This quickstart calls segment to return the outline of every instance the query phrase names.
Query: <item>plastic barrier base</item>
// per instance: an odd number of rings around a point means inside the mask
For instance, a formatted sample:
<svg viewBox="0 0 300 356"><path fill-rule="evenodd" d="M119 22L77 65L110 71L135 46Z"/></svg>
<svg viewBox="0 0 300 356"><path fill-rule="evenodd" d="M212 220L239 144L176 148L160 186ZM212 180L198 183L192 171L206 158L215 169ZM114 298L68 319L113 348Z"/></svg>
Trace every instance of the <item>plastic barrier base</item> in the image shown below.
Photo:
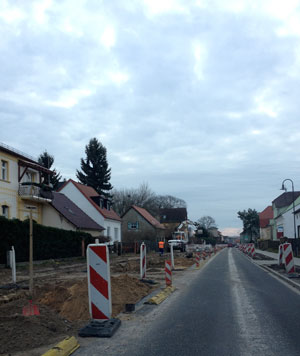
<svg viewBox="0 0 300 356"><path fill-rule="evenodd" d="M81 337L110 337L114 334L121 324L121 320L114 318L111 319L103 321L98 321L94 320L89 323L88 325L81 329L79 331L78 335Z"/></svg>

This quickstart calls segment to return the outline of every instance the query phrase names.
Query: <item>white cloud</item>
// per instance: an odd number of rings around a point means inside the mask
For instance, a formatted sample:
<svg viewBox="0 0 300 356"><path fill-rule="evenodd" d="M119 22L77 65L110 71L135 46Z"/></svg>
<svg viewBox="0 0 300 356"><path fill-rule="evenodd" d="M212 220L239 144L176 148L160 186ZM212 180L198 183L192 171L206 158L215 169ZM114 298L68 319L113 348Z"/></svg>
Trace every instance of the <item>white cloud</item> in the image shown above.
<svg viewBox="0 0 300 356"><path fill-rule="evenodd" d="M207 52L206 48L203 43L196 41L193 45L193 52L195 61L194 70L198 80L203 80L204 78L204 70L207 56Z"/></svg>
<svg viewBox="0 0 300 356"><path fill-rule="evenodd" d="M59 107L69 109L73 107L78 104L80 100L87 97L91 95L92 93L90 89L73 89L71 90L65 91L61 93L60 97L56 100L49 100L45 101L46 105Z"/></svg>
<svg viewBox="0 0 300 356"><path fill-rule="evenodd" d="M101 42L105 47L109 49L115 45L116 39L115 29L111 26L107 26L104 30L101 37Z"/></svg>
<svg viewBox="0 0 300 356"><path fill-rule="evenodd" d="M185 3L183 3L179 0L144 0L144 3L149 14L151 16L168 13L186 13L188 8L187 6L183 5Z"/></svg>

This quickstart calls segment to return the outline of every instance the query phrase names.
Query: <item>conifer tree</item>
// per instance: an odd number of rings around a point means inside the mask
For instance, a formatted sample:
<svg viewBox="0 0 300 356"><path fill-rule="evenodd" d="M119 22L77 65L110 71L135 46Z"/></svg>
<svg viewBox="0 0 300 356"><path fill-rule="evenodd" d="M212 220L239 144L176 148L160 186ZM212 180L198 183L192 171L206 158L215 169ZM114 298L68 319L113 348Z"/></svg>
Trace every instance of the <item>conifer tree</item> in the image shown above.
<svg viewBox="0 0 300 356"><path fill-rule="evenodd" d="M44 167L48 169L50 169L54 162L54 157L51 155L45 150L38 158L38 163ZM61 178L60 172L57 172L56 169L52 169L52 173L53 172L50 176L50 182L53 186L54 191L56 188L57 190L58 184L59 182L62 177ZM42 175L46 184L49 184L49 175L45 173L42 174Z"/></svg>
<svg viewBox="0 0 300 356"><path fill-rule="evenodd" d="M113 188L109 181L111 177L111 170L108 166L106 155L107 152L105 147L95 138L92 138L89 142L89 144L85 146L86 159L81 158L81 171L77 170L77 174L76 175L78 179L82 184L90 186L94 188L99 194L107 197L111 197L109 191Z"/></svg>

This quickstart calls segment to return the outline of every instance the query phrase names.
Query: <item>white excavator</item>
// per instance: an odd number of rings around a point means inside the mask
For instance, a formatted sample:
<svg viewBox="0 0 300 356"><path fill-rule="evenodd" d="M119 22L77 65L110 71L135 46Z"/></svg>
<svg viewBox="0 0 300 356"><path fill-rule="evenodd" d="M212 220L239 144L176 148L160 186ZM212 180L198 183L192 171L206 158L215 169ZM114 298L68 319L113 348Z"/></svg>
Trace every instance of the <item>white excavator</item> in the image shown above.
<svg viewBox="0 0 300 356"><path fill-rule="evenodd" d="M194 224L189 220L186 220L182 222L172 234L172 239L168 241L169 246L173 245L173 249L177 249L182 251L183 253L186 249L186 245L188 242L192 234L189 228L189 226Z"/></svg>

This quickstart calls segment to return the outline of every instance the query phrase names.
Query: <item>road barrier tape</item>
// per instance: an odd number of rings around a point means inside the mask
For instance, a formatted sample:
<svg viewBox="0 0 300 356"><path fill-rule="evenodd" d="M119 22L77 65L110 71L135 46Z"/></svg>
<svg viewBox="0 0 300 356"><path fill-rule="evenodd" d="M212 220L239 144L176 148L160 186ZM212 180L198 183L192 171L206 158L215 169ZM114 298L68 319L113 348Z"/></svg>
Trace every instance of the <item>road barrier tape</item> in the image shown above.
<svg viewBox="0 0 300 356"><path fill-rule="evenodd" d="M144 242L143 242L140 247L140 277L141 279L145 279L146 277L146 246Z"/></svg>
<svg viewBox="0 0 300 356"><path fill-rule="evenodd" d="M87 248L87 258L88 280L89 309L92 320L107 320L111 318L112 307L111 302L111 291L110 272L110 268L108 248L106 244L90 244Z"/></svg>
<svg viewBox="0 0 300 356"><path fill-rule="evenodd" d="M292 249L290 243L284 243L283 246L283 252L285 263L286 272L289 274L291 273L295 273L295 269L293 255Z"/></svg>
<svg viewBox="0 0 300 356"><path fill-rule="evenodd" d="M165 289L155 296L149 299L146 303L147 304L154 304L158 305L159 304L166 299L169 295L175 291L175 287L173 286L168 286L170 287L166 287Z"/></svg>
<svg viewBox="0 0 300 356"><path fill-rule="evenodd" d="M67 356L71 355L74 351L78 349L80 346L78 342L74 336L65 339L52 348L42 355L43 356Z"/></svg>
<svg viewBox="0 0 300 356"><path fill-rule="evenodd" d="M165 276L166 286L171 286L172 284L172 268L171 261L166 260L165 263Z"/></svg>

